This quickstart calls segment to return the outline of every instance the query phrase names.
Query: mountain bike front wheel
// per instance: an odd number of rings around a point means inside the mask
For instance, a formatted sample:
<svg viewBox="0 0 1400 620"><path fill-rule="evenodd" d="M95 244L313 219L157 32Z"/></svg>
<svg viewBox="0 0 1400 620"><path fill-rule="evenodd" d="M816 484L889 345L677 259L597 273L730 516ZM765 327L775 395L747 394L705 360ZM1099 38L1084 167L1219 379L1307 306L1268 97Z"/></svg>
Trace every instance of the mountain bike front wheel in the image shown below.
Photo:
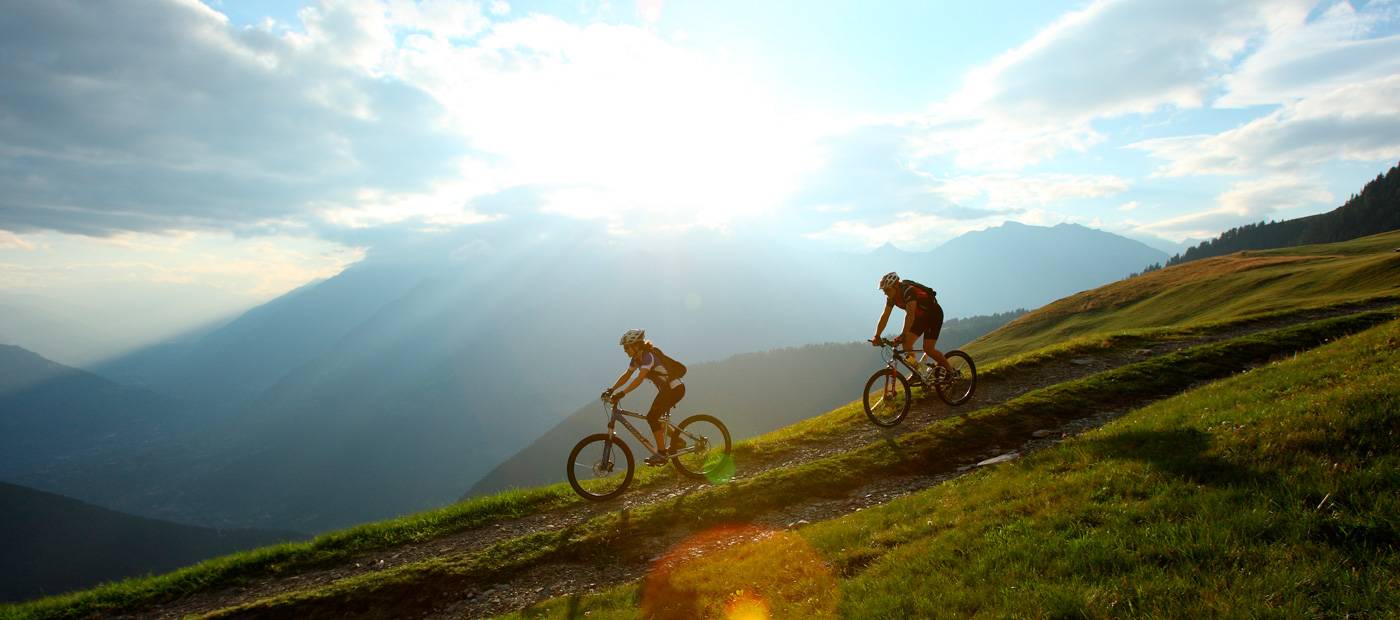
<svg viewBox="0 0 1400 620"><path fill-rule="evenodd" d="M877 426L892 427L899 424L908 414L911 404L910 390L908 382L901 374L890 368L883 368L872 375L867 381L862 399L863 408L868 418Z"/></svg>
<svg viewBox="0 0 1400 620"><path fill-rule="evenodd" d="M671 435L672 446L677 437L686 442L682 453L672 459L672 465L682 474L691 478L717 482L727 477L726 470L732 471L730 456L731 446L731 438L728 430L721 421L711 415L699 414L687 418L677 425Z"/></svg>
<svg viewBox="0 0 1400 620"><path fill-rule="evenodd" d="M568 480L573 489L583 498L592 501L602 501L611 499L622 493L632 481L634 473L634 463L632 454L625 442L610 434L600 433L586 437L575 445L568 458Z"/></svg>
<svg viewBox="0 0 1400 620"><path fill-rule="evenodd" d="M968 401L974 393L976 384L976 368L971 356L961 350L953 350L945 353L945 357L954 371L949 376L936 382L936 390L940 398L949 405L955 406L960 405Z"/></svg>

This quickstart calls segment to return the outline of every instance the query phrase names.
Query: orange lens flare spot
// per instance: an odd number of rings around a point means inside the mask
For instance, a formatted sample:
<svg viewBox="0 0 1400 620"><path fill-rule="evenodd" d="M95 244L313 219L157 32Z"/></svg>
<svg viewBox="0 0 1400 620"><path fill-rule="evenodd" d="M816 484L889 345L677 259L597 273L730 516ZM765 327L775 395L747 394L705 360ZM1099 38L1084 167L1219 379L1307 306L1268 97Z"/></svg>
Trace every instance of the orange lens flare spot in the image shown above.
<svg viewBox="0 0 1400 620"><path fill-rule="evenodd" d="M750 525L728 525L701 532L677 544L657 560L643 585L641 608L643 617L663 619L680 618L722 618L736 620L779 618L833 618L836 614L839 588L833 571L807 541L793 532L768 529Z"/></svg>
<svg viewBox="0 0 1400 620"><path fill-rule="evenodd" d="M723 616L726 620L770 620L770 610L766 601L758 595L752 592L741 590L734 593L724 605Z"/></svg>

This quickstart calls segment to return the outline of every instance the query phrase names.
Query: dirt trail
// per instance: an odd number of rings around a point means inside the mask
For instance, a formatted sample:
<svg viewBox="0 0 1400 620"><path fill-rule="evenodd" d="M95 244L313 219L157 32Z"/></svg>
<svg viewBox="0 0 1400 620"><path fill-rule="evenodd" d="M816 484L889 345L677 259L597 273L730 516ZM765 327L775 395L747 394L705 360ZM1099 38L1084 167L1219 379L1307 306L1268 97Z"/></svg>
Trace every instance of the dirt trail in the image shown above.
<svg viewBox="0 0 1400 620"><path fill-rule="evenodd" d="M606 513L677 500L704 484L679 480L629 492L621 501L580 504L473 528L424 543L374 551L325 567L315 567L293 574L251 579L244 584L196 593L119 617L174 618L202 614L291 592L316 588L338 580L432 558L466 555L501 541L537 532L570 527ZM1014 376L980 378L975 397L963 407L951 408L933 398L916 400L908 417L900 426L887 430L867 424L824 443L799 445L788 451L745 461L736 477L740 479L838 454L914 431L942 419L1000 404L1030 391L1077 379L1181 349L1326 318L1394 306L1394 300L1293 314L1285 317L1257 321L1196 338L1150 344L1131 351L1090 352L1064 360L1048 361L1020 368ZM508 583L487 583L461 592L455 601L442 601L427 617L475 617L502 613L554 597L596 591L642 578L653 560L692 532L680 530L639 542L629 555L605 566L557 562L536 566L514 576ZM945 471L879 479L842 497L819 499L763 515L758 524L781 528L800 521L810 522L837 517L956 477L980 459L1014 451L1023 452L1056 442L1060 438L1099 425L1125 411L1093 411L1060 429L1048 429L1052 437L1003 446L983 446L980 453L963 455L970 462L953 464Z"/></svg>

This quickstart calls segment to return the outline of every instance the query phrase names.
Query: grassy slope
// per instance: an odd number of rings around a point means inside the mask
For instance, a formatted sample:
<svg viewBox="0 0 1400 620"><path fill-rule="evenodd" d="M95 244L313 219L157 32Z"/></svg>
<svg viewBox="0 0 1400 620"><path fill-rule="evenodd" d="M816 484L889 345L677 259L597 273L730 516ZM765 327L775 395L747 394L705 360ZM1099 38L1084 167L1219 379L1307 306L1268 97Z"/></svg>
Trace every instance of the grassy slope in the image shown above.
<svg viewBox="0 0 1400 620"><path fill-rule="evenodd" d="M556 600L512 616L533 618L588 613L590 618L633 618L648 612L716 612L765 606L777 617L1113 617L1132 615L1171 617L1392 617L1400 612L1400 322L1393 321L1333 344L1136 410L1117 422L1015 463L983 471L877 507L667 567L642 583L587 597Z"/></svg>
<svg viewBox="0 0 1400 620"><path fill-rule="evenodd" d="M970 347L982 361L1001 359L978 369L986 376L1012 375L1020 365L1096 351L1133 348L1146 341L1196 337L1223 330L1261 315L1288 315L1294 306L1312 307L1386 296L1400 296L1400 255L1389 251L1400 243L1400 232L1343 243L1237 255L1190 263L1077 295L1025 316ZM281 574L309 566L333 562L371 550L435 538L478 525L557 508L578 501L564 484L479 498L439 510L328 534L310 542L278 546L215 559L169 574L123 582L14 607L0 607L0 617L72 617L86 613L132 608L144 602L166 600L216 585L235 583L248 576ZM857 403L737 445L736 461L785 451L804 443L820 441L864 420ZM1251 303L1220 303L1231 296L1211 292L1236 286L1241 274L1251 274ZM1177 286L1192 285L1203 298L1182 298L1160 282L1144 288L1138 280L1169 273ZM1175 324L1161 316L1135 320L1130 313L1169 305L1182 315ZM1291 275L1277 264L1260 266L1257 256L1295 256L1287 264L1304 269L1304 275ZM641 486L669 480L669 471L647 469L639 471ZM1078 315L1068 311L1064 304L1087 295L1097 304ZM1316 292L1298 293L1299 281L1317 286ZM1127 286L1110 296L1096 297L1092 294ZM1030 331L1031 326L1057 336L1042 337ZM1105 304L1108 299L1132 301L1126 305ZM1219 265L1232 260L1241 263L1231 268Z"/></svg>
<svg viewBox="0 0 1400 620"><path fill-rule="evenodd" d="M1400 255L1391 250L1400 245L1400 230L1341 243L1241 253L1182 264L1067 297L1028 314L965 347L983 360L997 359L1078 338L1137 329L1208 323L1256 314L1341 303L1385 295L1400 295Z"/></svg>
<svg viewBox="0 0 1400 620"><path fill-rule="evenodd" d="M1083 379L1035 391L1000 406L941 421L893 440L793 467L775 470L726 485L704 488L677 502L646 506L622 513L609 513L565 531L545 531L500 543L473 555L456 558L439 558L341 581L313 591L297 592L227 610L220 617L255 617L272 614L327 618L374 609L394 609L405 614L421 606L432 606L476 583L503 581L541 561L593 562L600 558L625 559L639 552L629 541L639 536L662 536L680 523L696 529L746 521L769 511L813 498L842 496L876 476L899 475L948 468L970 455L962 454L971 445L1014 445L1038 428L1052 427L1082 414L1085 408L1113 407L1127 399L1159 397L1174 393L1200 381L1224 377L1244 366L1319 345L1325 341L1397 318L1396 312L1388 311L1332 319L1173 353Z"/></svg>

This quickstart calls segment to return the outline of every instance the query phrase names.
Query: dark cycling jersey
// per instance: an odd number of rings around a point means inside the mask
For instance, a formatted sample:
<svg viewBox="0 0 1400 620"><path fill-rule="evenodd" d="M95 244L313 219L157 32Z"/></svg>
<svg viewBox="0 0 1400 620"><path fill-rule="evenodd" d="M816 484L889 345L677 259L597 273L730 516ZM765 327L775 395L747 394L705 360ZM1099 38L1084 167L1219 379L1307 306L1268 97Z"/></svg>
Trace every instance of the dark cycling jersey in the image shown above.
<svg viewBox="0 0 1400 620"><path fill-rule="evenodd" d="M893 304L903 310L908 310L907 305L908 301L914 300L921 309L928 309L937 304L935 294L929 289L911 281L903 281L891 299Z"/></svg>
<svg viewBox="0 0 1400 620"><path fill-rule="evenodd" d="M659 357L648 351L644 351L638 356L632 359L629 364L629 368L648 370L647 378L652 381L659 391L664 391L668 388L675 387L681 384L681 380L672 378L672 372L660 361Z"/></svg>

